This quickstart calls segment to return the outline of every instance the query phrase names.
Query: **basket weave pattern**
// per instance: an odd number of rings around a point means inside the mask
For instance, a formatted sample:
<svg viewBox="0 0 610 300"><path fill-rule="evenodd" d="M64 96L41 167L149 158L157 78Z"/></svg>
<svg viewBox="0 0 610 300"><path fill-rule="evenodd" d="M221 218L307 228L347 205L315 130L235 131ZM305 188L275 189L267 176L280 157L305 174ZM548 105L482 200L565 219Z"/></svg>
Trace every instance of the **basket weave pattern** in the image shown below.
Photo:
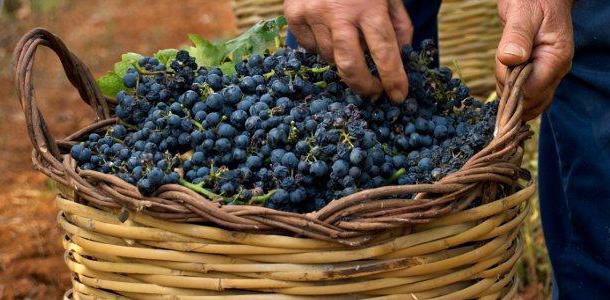
<svg viewBox="0 0 610 300"><path fill-rule="evenodd" d="M439 43L440 61L442 65L450 66L468 86L474 95L487 97L490 92L495 90L496 85L495 76L495 57L496 49L501 37L502 27L498 14L496 0L443 0L439 14Z"/></svg>
<svg viewBox="0 0 610 300"><path fill-rule="evenodd" d="M282 15L283 9L283 0L233 0L232 3L233 11L236 18L237 27L240 32L246 30L261 20L268 19Z"/></svg>
<svg viewBox="0 0 610 300"><path fill-rule="evenodd" d="M70 146L89 133L115 124L117 120L111 116L113 103L102 96L86 66L54 35L43 29L35 29L23 37L15 50L15 71L19 99L26 116L29 136L34 146L33 165L65 188L57 201L62 211L57 219L66 232L66 262L76 276L74 282L75 294L109 297L111 291L127 296L158 295L236 295L246 293L245 300L271 293L287 295L326 295L353 294L356 298L420 292L422 298L446 295L504 295L514 288L514 264L520 254L518 227L527 212L526 200L535 192L528 172L520 168L523 152L522 142L529 137L530 131L520 118L523 110L521 88L531 69L531 64L510 69L497 116L495 137L489 145L470 159L461 169L432 184L384 187L362 191L332 202L319 211L303 215L254 206L222 206L180 185L164 185L154 197L143 197L135 187L114 176L80 169L68 153ZM46 46L57 54L71 83L77 88L83 100L96 111L99 120L61 140L52 137L34 99L32 77L33 61L38 46ZM484 205L468 209L474 201L479 201Z"/></svg>

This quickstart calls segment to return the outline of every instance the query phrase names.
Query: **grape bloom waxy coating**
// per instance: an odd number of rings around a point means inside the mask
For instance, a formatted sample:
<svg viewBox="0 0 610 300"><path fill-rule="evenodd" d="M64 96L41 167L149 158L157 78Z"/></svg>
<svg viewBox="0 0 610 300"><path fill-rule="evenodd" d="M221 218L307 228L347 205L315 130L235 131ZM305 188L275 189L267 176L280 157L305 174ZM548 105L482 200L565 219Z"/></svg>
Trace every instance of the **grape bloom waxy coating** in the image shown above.
<svg viewBox="0 0 610 300"><path fill-rule="evenodd" d="M200 67L186 51L178 51L176 57L166 65L151 57L143 57L123 78L126 89L117 94L115 112L120 121L106 130L94 133L72 147L71 156L77 161L79 168L112 174L136 186L143 195L153 195L160 186L166 184L182 184L213 200L228 205L261 205L279 210L302 213L318 210L331 201L361 190L385 185L430 183L460 168L468 158L485 146L491 139L497 110L497 102L481 103L470 98L468 88L445 67L434 67L435 47L430 41L425 41L417 52L407 45L401 52L410 83L408 99L400 104L392 104L384 95L374 103L357 95L338 78L336 69L314 54L283 48L272 54L254 54L235 65L235 74L224 74L220 69Z"/></svg>

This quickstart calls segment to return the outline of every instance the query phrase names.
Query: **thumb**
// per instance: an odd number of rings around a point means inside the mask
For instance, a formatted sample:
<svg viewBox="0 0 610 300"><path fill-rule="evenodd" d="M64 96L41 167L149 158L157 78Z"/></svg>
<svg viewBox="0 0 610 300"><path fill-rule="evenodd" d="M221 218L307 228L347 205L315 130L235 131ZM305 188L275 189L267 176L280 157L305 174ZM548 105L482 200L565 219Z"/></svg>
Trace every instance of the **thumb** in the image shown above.
<svg viewBox="0 0 610 300"><path fill-rule="evenodd" d="M514 1L515 4L508 7L505 18L506 22L497 52L497 57L500 62L507 66L515 65L527 62L531 55L535 37L541 25L541 17L534 7L529 7L527 1Z"/></svg>

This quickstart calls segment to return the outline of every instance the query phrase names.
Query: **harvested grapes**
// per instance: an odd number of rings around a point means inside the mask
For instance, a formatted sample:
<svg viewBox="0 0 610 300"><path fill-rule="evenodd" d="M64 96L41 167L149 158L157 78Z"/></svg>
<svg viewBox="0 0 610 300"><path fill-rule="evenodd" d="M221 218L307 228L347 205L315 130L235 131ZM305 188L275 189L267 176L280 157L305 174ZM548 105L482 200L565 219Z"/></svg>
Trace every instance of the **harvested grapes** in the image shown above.
<svg viewBox="0 0 610 300"><path fill-rule="evenodd" d="M153 195L160 186L166 184L182 184L213 200L229 205L260 205L280 210L303 213L318 210L331 201L361 190L387 185L429 183L457 170L475 153L484 147L492 138L497 106L496 102L482 103L470 97L468 88L445 67L435 67L436 47L426 40L417 51L407 45L401 52L410 83L408 97L402 104L392 104L384 95L375 102L357 95L340 80L336 69L314 54L280 47L272 53L254 53L235 63L233 72L224 72L219 68L202 67L188 51L180 50L165 61L152 57L141 57L121 78L124 88L116 94L115 112L120 121L105 131L91 134L88 139L72 146L71 153L80 168L112 174L136 186L143 195Z"/></svg>

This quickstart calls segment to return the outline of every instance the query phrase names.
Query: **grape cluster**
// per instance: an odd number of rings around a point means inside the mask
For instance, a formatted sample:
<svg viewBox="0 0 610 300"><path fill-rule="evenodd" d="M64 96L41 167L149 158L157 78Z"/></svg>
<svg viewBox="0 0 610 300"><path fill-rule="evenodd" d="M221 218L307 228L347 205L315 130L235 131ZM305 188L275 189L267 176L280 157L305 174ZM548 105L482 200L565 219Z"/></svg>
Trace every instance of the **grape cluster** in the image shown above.
<svg viewBox="0 0 610 300"><path fill-rule="evenodd" d="M104 132L92 133L87 140L73 146L71 153L80 168L113 174L134 185L145 195L151 195L162 184L180 183L215 200L228 204L255 204L281 210L303 213L318 210L332 200L365 189L391 184L411 184L432 182L460 168L465 161L491 140L497 107L495 102L483 104L470 97L468 88L446 68L433 66L436 49L431 41L425 41L418 52L407 46L402 49L403 61L410 81L409 98L400 104L393 104L384 95L374 103L357 95L341 81L335 68L314 54L282 48L271 54L254 54L235 65L235 75L224 74L220 69L199 67L187 51L180 51L167 67L152 57L143 57L123 78L126 90L118 93L115 111L121 122Z"/></svg>

